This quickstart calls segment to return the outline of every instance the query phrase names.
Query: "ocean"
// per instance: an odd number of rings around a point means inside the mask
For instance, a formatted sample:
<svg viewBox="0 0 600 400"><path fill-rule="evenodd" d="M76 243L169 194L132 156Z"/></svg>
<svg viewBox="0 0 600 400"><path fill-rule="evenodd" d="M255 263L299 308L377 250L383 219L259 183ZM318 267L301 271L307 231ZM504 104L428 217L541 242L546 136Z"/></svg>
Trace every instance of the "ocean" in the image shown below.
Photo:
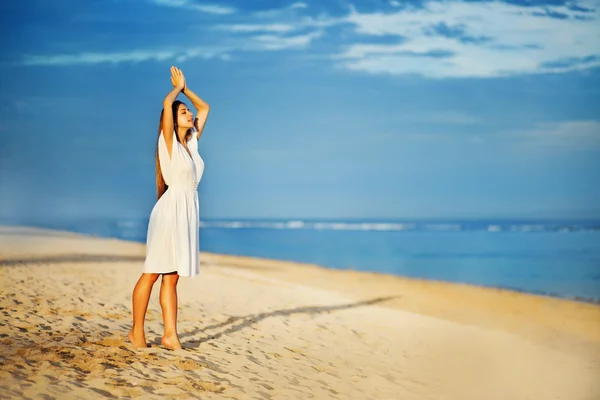
<svg viewBox="0 0 600 400"><path fill-rule="evenodd" d="M371 271L402 276L471 284L600 303L600 221L496 220L466 220L324 221L290 220L202 220L200 238L201 251L310 263L330 268ZM94 220L43 224L47 227L141 242L145 242L148 219L134 220Z"/></svg>

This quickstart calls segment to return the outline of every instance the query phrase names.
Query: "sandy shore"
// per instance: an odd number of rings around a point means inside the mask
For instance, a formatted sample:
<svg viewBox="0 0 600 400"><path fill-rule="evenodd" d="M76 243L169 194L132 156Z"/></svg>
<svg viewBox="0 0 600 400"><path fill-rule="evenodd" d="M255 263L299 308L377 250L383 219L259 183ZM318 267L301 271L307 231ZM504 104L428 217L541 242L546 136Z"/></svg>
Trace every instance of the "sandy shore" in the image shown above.
<svg viewBox="0 0 600 400"><path fill-rule="evenodd" d="M144 255L144 244L31 228L0 227L0 398L67 399L104 398L307 399L600 399L600 306L505 291L347 271L333 271L313 266L203 253L201 276L180 280L179 331L184 350L175 352L161 348L162 323L156 285L149 308L146 335L152 347L135 351L125 339L130 326L131 291L140 273Z"/></svg>

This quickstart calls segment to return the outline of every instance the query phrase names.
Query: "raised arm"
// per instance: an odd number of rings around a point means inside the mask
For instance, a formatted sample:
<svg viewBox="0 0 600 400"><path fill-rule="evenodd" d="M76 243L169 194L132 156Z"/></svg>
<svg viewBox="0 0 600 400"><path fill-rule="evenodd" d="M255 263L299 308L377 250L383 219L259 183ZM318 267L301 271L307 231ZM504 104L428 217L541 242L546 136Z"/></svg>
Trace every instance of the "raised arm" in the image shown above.
<svg viewBox="0 0 600 400"><path fill-rule="evenodd" d="M197 95L186 86L183 90L183 94L188 97L193 104L197 111L197 115L194 123L197 133L197 138L199 139L201 135L205 125L210 109L209 105L205 102Z"/></svg>
<svg viewBox="0 0 600 400"><path fill-rule="evenodd" d="M172 109L172 105L181 91L182 91L185 86L185 79L181 71L175 67L171 67L171 80L174 87L167 95L163 101L163 105L164 109L162 119L162 129L169 156L171 158L172 148L174 137L174 123Z"/></svg>

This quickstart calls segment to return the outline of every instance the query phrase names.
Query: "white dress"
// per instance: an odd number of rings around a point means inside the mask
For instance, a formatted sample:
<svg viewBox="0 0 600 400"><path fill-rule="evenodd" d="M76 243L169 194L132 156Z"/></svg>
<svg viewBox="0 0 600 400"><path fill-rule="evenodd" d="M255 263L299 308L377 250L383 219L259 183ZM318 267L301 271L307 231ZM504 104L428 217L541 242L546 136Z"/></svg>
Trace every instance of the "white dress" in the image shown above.
<svg viewBox="0 0 600 400"><path fill-rule="evenodd" d="M174 132L171 159L169 156L165 139L161 131L158 141L158 155L163 177L168 188L152 209L149 222L146 245L146 255L143 272L148 273L165 273L176 272L181 276L192 277L199 273L199 205L197 187L202 177L204 170L204 163L198 152L197 132L193 131L191 137L187 143L191 156L182 144L178 142Z"/></svg>

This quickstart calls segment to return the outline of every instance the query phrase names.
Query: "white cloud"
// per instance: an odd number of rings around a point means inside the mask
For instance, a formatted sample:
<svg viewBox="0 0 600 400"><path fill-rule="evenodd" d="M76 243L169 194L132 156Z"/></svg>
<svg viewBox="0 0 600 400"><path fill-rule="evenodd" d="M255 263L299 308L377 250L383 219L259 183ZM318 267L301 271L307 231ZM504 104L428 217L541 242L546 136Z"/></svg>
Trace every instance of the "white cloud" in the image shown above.
<svg viewBox="0 0 600 400"><path fill-rule="evenodd" d="M340 20L329 18L313 18L308 16L299 18L295 16L291 18L274 18L272 17L264 18L265 22L258 23L254 22L250 23L226 24L217 25L215 28L222 31L226 31L236 33L251 33L262 32L285 33L296 31L318 30L339 24Z"/></svg>
<svg viewBox="0 0 600 400"><path fill-rule="evenodd" d="M487 77L526 73L561 72L600 66L600 5L598 1L591 2L595 13L586 13L570 9L564 6L525 7L499 2L428 2L425 8L411 8L391 13L361 13L354 10L342 20L346 23L353 25L357 33L375 37L386 35L397 36L399 40L397 44L350 44L346 51L336 56L341 66L349 69L373 73L406 74L418 74L434 78L449 77ZM564 14L565 19L552 18L545 15L547 11ZM431 53L445 53L447 57L433 57ZM575 63L576 59L587 60L583 63ZM434 32L437 26L438 34Z"/></svg>
<svg viewBox="0 0 600 400"><path fill-rule="evenodd" d="M285 7L259 11L255 12L253 15L257 17L267 18L271 18L280 16L285 15L295 15L296 10L304 9L308 8L307 4L303 2L297 2Z"/></svg>
<svg viewBox="0 0 600 400"><path fill-rule="evenodd" d="M288 32L293 30L296 28L292 25L286 24L279 24L275 23L273 24L239 24L221 25L217 27L218 29L225 30L232 32L241 33L266 32L279 32L277 33Z"/></svg>
<svg viewBox="0 0 600 400"><path fill-rule="evenodd" d="M284 37L273 35L264 35L256 36L252 39L258 43L258 47L263 50L280 50L292 48L302 48L308 46L314 39L319 38L322 34L322 32L313 32L301 35Z"/></svg>
<svg viewBox="0 0 600 400"><path fill-rule="evenodd" d="M190 0L151 0L154 4L172 7L176 7L194 10L205 13L220 15L226 15L235 13L236 9L232 7L219 5L215 4L201 4L194 2Z"/></svg>
<svg viewBox="0 0 600 400"><path fill-rule="evenodd" d="M297 9L304 8L308 8L308 5L306 3L302 2L294 2L290 7L290 8Z"/></svg>
<svg viewBox="0 0 600 400"><path fill-rule="evenodd" d="M305 34L290 36L282 36L270 34L258 35L243 39L243 41L233 42L227 47L194 47L183 50L136 50L125 52L111 52L107 53L89 52L70 54L46 55L27 55L21 64L32 66L51 66L109 64L131 63L151 61L162 61L173 60L177 62L182 62L196 58L230 60L230 52L239 51L251 52L262 51L269 51L305 48L315 39L321 36L323 32L312 32Z"/></svg>
<svg viewBox="0 0 600 400"><path fill-rule="evenodd" d="M316 38L321 38L329 52L324 59L343 69L373 74L418 75L433 78L478 77L482 78L537 73L558 73L600 66L600 0L589 0L577 3L581 7L594 10L590 12L571 6L553 6L525 7L498 1L479 2L463 1L428 1L421 7L408 6L396 0L390 0L390 4L399 7L389 12L360 12L351 7L349 14L334 17L323 14L309 16L307 3L297 2L281 8L246 14L238 12L231 24L220 21L216 24L207 23L202 29L214 29L218 35L215 40L229 49L195 48L185 51L160 50L140 50L131 52L85 53L70 55L40 55L27 57L25 65L54 65L112 63L175 59L181 61L196 57L227 59L231 51L267 51L289 49L309 49ZM149 0L155 4L197 10L214 14L231 14L238 11L232 7L201 3L191 0ZM323 50L314 55L322 58ZM387 43L377 43L383 37Z"/></svg>
<svg viewBox="0 0 600 400"><path fill-rule="evenodd" d="M228 51L230 50L223 48L214 48L196 47L198 48L193 48L180 52L176 57L176 62L182 62L194 58L211 59L218 58L222 60L229 60L230 58Z"/></svg>
<svg viewBox="0 0 600 400"><path fill-rule="evenodd" d="M172 59L179 61L184 61L190 58L196 58L198 57L206 59L217 58L225 58L227 53L225 49L193 48L182 51L162 51L136 50L128 52L98 53L85 52L85 53L54 55L31 55L26 57L23 64L32 66L37 65L52 66L56 66L80 64L96 64L109 63L113 64L142 62L147 61L164 61Z"/></svg>

